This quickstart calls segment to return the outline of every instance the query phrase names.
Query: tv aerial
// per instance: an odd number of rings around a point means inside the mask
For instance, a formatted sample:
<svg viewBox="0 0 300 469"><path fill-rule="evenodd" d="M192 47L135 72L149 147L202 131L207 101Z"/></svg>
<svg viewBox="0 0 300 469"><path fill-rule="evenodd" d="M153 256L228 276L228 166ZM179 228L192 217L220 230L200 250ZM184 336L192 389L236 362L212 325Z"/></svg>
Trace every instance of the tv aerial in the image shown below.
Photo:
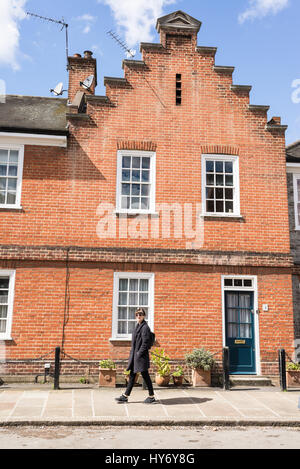
<svg viewBox="0 0 300 469"><path fill-rule="evenodd" d="M56 96L62 96L63 94L63 92L68 91L63 89L63 83L61 82L59 83L58 83L54 89L50 89L50 93L51 92Z"/></svg>
<svg viewBox="0 0 300 469"><path fill-rule="evenodd" d="M80 82L80 85L85 89L89 91L90 91L90 90L95 78L94 75L92 75L88 76L83 82Z"/></svg>
<svg viewBox="0 0 300 469"><path fill-rule="evenodd" d="M69 53L68 51L69 47L68 32L68 26L70 26L66 23L65 22L63 18L61 19L63 20L58 20L51 18L46 17L38 15L34 13L28 12L26 12L27 15L46 21L58 24L62 26L61 31L65 28L66 42L66 50L67 66L67 70L69 70L68 57Z"/></svg>
<svg viewBox="0 0 300 469"><path fill-rule="evenodd" d="M126 44L117 34L110 30L106 33L109 35L118 43L125 52L127 57L128 58L132 58L136 55L136 51L134 49L130 49Z"/></svg>

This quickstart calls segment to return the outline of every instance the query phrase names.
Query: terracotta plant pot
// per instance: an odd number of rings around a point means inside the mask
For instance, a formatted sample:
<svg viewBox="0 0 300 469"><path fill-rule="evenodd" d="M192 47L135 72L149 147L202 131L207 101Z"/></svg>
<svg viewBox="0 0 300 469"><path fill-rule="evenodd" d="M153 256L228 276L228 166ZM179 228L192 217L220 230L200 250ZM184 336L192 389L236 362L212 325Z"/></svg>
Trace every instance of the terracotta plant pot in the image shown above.
<svg viewBox="0 0 300 469"><path fill-rule="evenodd" d="M287 387L299 387L300 389L300 370L289 370L287 371L286 372L286 377Z"/></svg>
<svg viewBox="0 0 300 469"><path fill-rule="evenodd" d="M173 381L175 386L182 386L183 382L183 375L181 376L173 376Z"/></svg>
<svg viewBox="0 0 300 469"><path fill-rule="evenodd" d="M194 387L211 386L211 372L209 369L208 371L198 368L192 370L192 383Z"/></svg>
<svg viewBox="0 0 300 469"><path fill-rule="evenodd" d="M170 375L166 376L161 376L157 374L156 373L155 380L156 384L159 386L168 386L170 379Z"/></svg>
<svg viewBox="0 0 300 469"><path fill-rule="evenodd" d="M116 385L116 371L115 369L101 368L99 370L99 386L115 387Z"/></svg>
<svg viewBox="0 0 300 469"><path fill-rule="evenodd" d="M139 373L137 373L135 377L134 384L135 386L138 382L139 378ZM125 379L126 385L129 383L129 375L124 375Z"/></svg>

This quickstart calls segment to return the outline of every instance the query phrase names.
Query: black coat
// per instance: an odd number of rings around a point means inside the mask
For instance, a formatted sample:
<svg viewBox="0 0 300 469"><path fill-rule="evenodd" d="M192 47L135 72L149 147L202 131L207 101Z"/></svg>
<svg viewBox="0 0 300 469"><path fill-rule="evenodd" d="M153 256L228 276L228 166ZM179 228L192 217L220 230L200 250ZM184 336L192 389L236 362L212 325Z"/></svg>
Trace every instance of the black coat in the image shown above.
<svg viewBox="0 0 300 469"><path fill-rule="evenodd" d="M128 362L127 370L131 370L135 373L149 370L150 364L149 353L148 351L151 345L151 332L149 326L144 319L141 324L137 324L134 331L132 335L132 342L130 354Z"/></svg>

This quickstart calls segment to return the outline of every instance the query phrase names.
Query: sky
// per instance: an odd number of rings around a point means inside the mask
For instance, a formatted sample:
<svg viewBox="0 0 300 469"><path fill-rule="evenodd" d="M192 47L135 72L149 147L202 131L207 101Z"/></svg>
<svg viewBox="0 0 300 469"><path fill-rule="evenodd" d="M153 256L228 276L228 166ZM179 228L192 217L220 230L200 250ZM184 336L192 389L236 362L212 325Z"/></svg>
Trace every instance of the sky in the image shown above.
<svg viewBox="0 0 300 469"><path fill-rule="evenodd" d="M299 26L300 0L84 0L0 0L0 100L5 99L1 95L11 94L52 97L50 89L60 82L67 86L65 30L58 24L38 19L25 13L29 12L66 22L69 26L69 55L91 49L97 61L98 86L95 94L105 95L103 76L123 77L122 60L126 58L125 51L106 33L112 30L125 42L128 48L136 50L135 59L140 60L139 42L160 42L155 28L156 18L181 9L203 23L198 36L198 45L218 47L215 64L234 66L233 84L252 85L250 104L270 105L268 117L281 116L283 124L289 125L286 135L287 145L300 139L300 30Z"/></svg>

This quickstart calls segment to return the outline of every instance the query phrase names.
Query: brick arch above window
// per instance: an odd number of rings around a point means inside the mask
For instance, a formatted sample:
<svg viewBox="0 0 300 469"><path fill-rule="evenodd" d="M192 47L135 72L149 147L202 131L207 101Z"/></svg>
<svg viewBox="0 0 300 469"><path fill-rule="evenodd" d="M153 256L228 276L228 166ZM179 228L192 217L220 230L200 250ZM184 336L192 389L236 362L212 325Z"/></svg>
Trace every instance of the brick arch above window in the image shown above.
<svg viewBox="0 0 300 469"><path fill-rule="evenodd" d="M201 153L204 154L216 154L229 155L233 155L238 156L239 154L239 148L234 146L228 145L205 145L201 146Z"/></svg>
<svg viewBox="0 0 300 469"><path fill-rule="evenodd" d="M127 140L121 140L117 141L117 149L120 150L133 150L146 151L150 151L155 152L157 147L157 144L153 142L149 141L145 141Z"/></svg>

